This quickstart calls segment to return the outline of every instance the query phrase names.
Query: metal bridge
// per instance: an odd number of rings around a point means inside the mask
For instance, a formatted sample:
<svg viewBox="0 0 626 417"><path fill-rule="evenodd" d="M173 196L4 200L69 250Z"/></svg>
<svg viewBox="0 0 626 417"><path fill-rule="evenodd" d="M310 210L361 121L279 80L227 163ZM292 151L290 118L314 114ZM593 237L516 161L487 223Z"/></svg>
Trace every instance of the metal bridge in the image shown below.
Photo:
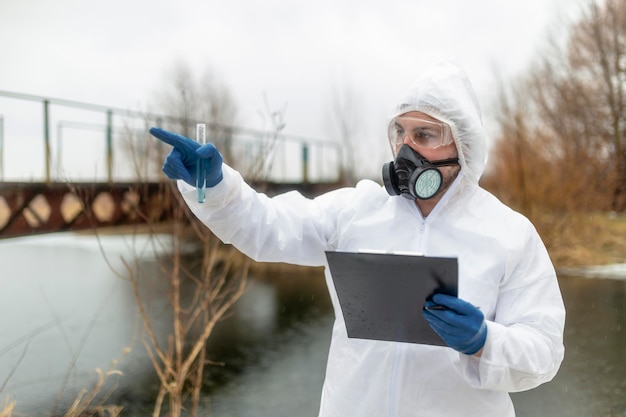
<svg viewBox="0 0 626 417"><path fill-rule="evenodd" d="M172 182L165 180L159 166L170 148L148 135L149 126L156 125L182 133L190 131L200 121L71 101L4 91L0 91L0 214L0 238L148 222L155 223L170 220L176 197ZM271 195L296 188L310 197L345 184L343 179L341 147L336 143L284 134L279 131L265 131L207 123L209 136L223 154L226 162L237 168L254 187ZM87 171L73 170L72 165L87 165ZM93 167L105 167L98 174ZM16 176L14 167L22 169Z"/></svg>

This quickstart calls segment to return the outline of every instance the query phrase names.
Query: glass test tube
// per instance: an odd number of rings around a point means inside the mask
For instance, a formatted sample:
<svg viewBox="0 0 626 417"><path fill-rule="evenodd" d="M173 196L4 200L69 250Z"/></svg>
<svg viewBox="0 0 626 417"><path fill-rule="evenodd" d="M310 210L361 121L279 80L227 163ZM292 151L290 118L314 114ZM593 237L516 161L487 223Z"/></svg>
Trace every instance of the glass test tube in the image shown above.
<svg viewBox="0 0 626 417"><path fill-rule="evenodd" d="M204 203L205 201L206 177L205 179L205 160L199 157L197 165L196 180L197 201L200 203ZM196 140L201 146L206 144L206 125L201 123L196 125Z"/></svg>

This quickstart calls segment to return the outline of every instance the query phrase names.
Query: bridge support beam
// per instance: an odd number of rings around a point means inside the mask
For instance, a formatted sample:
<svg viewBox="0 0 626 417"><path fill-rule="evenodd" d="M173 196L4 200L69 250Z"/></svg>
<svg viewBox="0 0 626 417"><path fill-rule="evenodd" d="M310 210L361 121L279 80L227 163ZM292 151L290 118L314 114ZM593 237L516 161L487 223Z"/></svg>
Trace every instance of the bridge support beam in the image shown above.
<svg viewBox="0 0 626 417"><path fill-rule="evenodd" d="M128 183L22 183L0 182L0 238L6 238L55 232L72 231L122 225L145 223L154 224L172 219L178 205L176 199L180 198L174 182ZM258 191L263 192L270 196L294 190L301 192L305 196L311 198L345 185L341 183L292 183L252 182L251 185Z"/></svg>
<svg viewBox="0 0 626 417"><path fill-rule="evenodd" d="M170 218L173 206L172 185L167 183L118 183L114 184L64 183L0 183L0 238L4 238L54 232L73 231L111 226L152 222L157 223Z"/></svg>

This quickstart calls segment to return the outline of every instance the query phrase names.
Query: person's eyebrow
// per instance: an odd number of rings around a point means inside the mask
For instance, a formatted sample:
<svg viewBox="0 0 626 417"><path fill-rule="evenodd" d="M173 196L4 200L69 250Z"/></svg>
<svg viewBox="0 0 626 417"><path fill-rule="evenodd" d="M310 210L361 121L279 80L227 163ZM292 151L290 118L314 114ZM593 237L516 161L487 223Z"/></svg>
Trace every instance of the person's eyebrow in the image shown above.
<svg viewBox="0 0 626 417"><path fill-rule="evenodd" d="M424 125L419 125L414 127L413 127L412 131L427 131L440 132L441 130L440 128L436 126Z"/></svg>

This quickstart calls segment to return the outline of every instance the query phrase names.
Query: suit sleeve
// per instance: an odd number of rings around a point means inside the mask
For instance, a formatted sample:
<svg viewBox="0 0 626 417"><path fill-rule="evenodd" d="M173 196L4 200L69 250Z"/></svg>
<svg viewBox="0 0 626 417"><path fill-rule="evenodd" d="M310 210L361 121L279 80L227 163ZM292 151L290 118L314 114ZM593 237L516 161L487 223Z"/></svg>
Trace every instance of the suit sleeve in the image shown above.
<svg viewBox="0 0 626 417"><path fill-rule="evenodd" d="M524 247L510 260L507 275L501 284L495 318L487 322L488 330L487 340L480 358L462 355L460 359L465 378L476 388L514 392L527 390L549 381L555 376L564 357L563 335L565 319L565 309L555 272L547 252L534 228L529 223Z"/></svg>
<svg viewBox="0 0 626 417"><path fill-rule="evenodd" d="M232 244L245 254L256 261L273 262L286 262L299 265L318 266L324 265L325 261L324 251L329 248L329 241L336 229L334 212L339 205L335 202L350 191L337 190L314 199L307 198L295 191L290 192L271 198L252 189L242 178L238 172L224 164L223 169L224 179L216 186L206 190L206 202L201 204L195 200L195 189L182 181L177 182L180 192L193 213L219 238L225 243Z"/></svg>

